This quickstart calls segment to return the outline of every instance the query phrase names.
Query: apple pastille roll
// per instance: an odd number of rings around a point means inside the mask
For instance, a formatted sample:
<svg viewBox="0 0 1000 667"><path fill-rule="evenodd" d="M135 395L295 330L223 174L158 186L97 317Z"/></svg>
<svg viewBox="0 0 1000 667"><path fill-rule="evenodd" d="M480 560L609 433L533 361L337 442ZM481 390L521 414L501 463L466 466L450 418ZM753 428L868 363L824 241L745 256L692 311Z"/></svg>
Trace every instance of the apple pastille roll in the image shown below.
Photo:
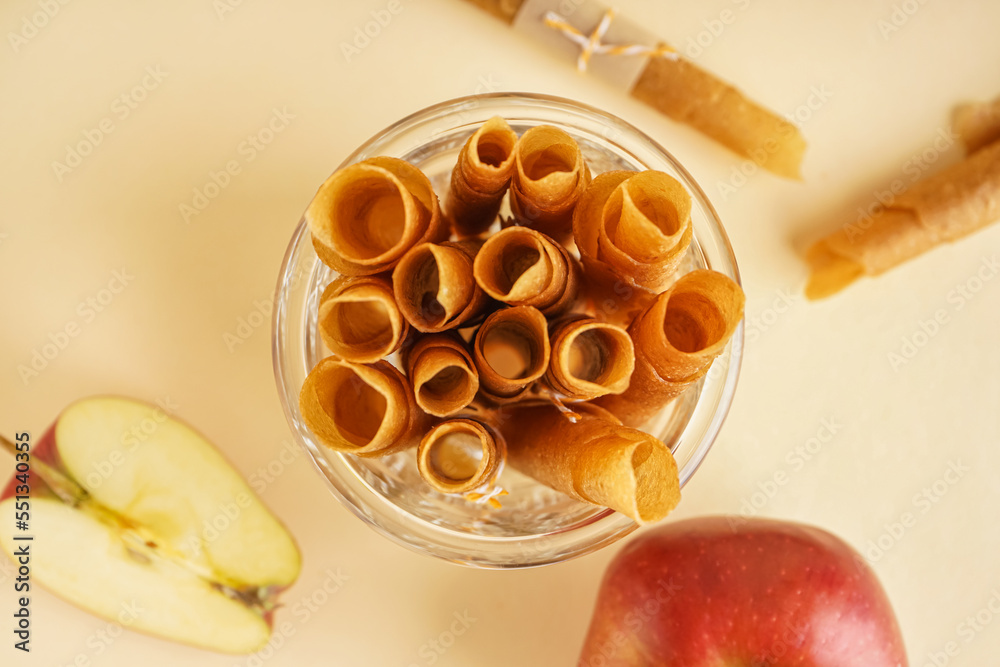
<svg viewBox="0 0 1000 667"><path fill-rule="evenodd" d="M957 108L954 115L954 128L960 136L967 152L972 153L993 143L1000 140L1000 97L990 102L983 102L964 104Z"/></svg>
<svg viewBox="0 0 1000 667"><path fill-rule="evenodd" d="M515 169L510 187L510 205L516 223L539 231L561 243L570 239L573 210L591 178L590 170L577 143L569 134L553 126L541 125L529 129L522 135L515 148Z"/></svg>
<svg viewBox="0 0 1000 667"><path fill-rule="evenodd" d="M635 347L635 367L627 389L621 394L609 395L596 399L595 403L616 415L626 426L639 427L707 373L712 363L730 340L743 316L745 297L739 285L723 274L709 270L697 270L684 275L668 290L658 296L629 326L628 331Z"/></svg>
<svg viewBox="0 0 1000 667"><path fill-rule="evenodd" d="M354 276L378 274L393 268L406 251L419 243L441 241L447 238L449 230L440 213L438 200L427 177L415 166L403 160L389 157L374 157L338 170L322 185L306 211L306 218L316 253L326 265L344 275Z"/></svg>
<svg viewBox="0 0 1000 667"><path fill-rule="evenodd" d="M792 123L746 97L741 91L683 57L671 58L651 57L631 92L632 96L677 121L688 125L740 155L748 158L775 174L791 179L801 179L801 164L806 147L806 143L799 129Z"/></svg>
<svg viewBox="0 0 1000 667"><path fill-rule="evenodd" d="M496 508L501 506L495 496L505 494L495 485L503 469L506 456L506 446L503 438L491 427L473 419L460 418L444 421L434 426L422 439L417 450L417 468L422 478L433 488L442 493L464 495L473 502L481 500Z"/></svg>
<svg viewBox="0 0 1000 667"><path fill-rule="evenodd" d="M453 231L460 238L476 236L485 232L496 219L504 196L508 190L514 169L514 151L518 138L505 120L499 117L492 117L476 130L463 147L451 175L450 188L445 201L444 209Z"/></svg>
<svg viewBox="0 0 1000 667"><path fill-rule="evenodd" d="M962 161L918 182L895 198L868 219L844 226L816 243L807 252L806 258L811 266L811 274L804 293L811 299L820 299L840 291L861 277L881 274L943 243L954 241L1000 219L1000 140L980 148Z"/></svg>
<svg viewBox="0 0 1000 667"><path fill-rule="evenodd" d="M578 262L563 246L547 236L529 228L516 226L504 229L488 238L475 258L473 269L475 281L484 292L493 298L509 305L526 305L535 307L548 316L557 315L570 309L576 302L580 281L580 268Z"/></svg>
<svg viewBox="0 0 1000 667"><path fill-rule="evenodd" d="M320 361L307 376L300 393L300 410L306 425L323 445L335 451L349 453L364 457L382 456L415 446L431 419L417 406L410 384L400 371L384 360L369 364L356 364L332 356Z"/></svg>
<svg viewBox="0 0 1000 667"><path fill-rule="evenodd" d="M418 331L427 333L443 331L473 324L489 305L490 299L478 286L473 275L473 263L480 243L476 241L469 240L460 242L426 243L415 246L405 253L393 272L392 278L394 295L399 309L408 322Z"/></svg>
<svg viewBox="0 0 1000 667"><path fill-rule="evenodd" d="M798 179L806 144L798 128L792 123L750 99L738 89L674 52L664 57L648 57L637 79L630 86L629 95L676 121L686 124L737 153L746 157L774 173L787 178ZM510 25L515 25L529 2L525 0L466 0ZM550 4L571 21L576 10L586 3L581 0ZM595 25L577 25L584 35L590 35ZM538 20L544 20L545 14L538 12ZM633 57L615 54L614 58Z"/></svg>
<svg viewBox="0 0 1000 667"><path fill-rule="evenodd" d="M456 414L473 401L479 388L479 375L474 361L461 338L449 332L445 333L424 335L402 350L402 365L411 384L417 405L427 413L437 417L448 417Z"/></svg>
<svg viewBox="0 0 1000 667"><path fill-rule="evenodd" d="M620 393L627 389L634 367L634 349L632 341L625 328L581 314L570 317L553 325L550 334L551 356L549 368L544 377L545 383L561 397L573 401L587 401L604 395Z"/></svg>
<svg viewBox="0 0 1000 667"><path fill-rule="evenodd" d="M473 357L480 376L480 395L493 402L500 404L519 400L548 369L551 351L545 316L536 308L529 306L516 306L499 310L487 317L476 333L473 346Z"/></svg>
<svg viewBox="0 0 1000 667"><path fill-rule="evenodd" d="M342 276L327 286L321 296L318 311L319 331L324 342L332 353L346 360L358 363L371 363L384 358L400 348L409 331L409 325L398 309L390 281L376 276L350 277Z"/></svg>
<svg viewBox="0 0 1000 667"><path fill-rule="evenodd" d="M575 499L613 509L641 524L654 522L666 516L679 503L680 491L677 465L668 447L652 435L623 425L614 415L590 403L573 405L576 421L552 404L505 406L497 420L499 430L507 444L507 461L514 468L542 483Z"/></svg>
<svg viewBox="0 0 1000 667"><path fill-rule="evenodd" d="M691 221L692 199L684 186L667 174L656 171L612 171L599 175L586 189L574 213L573 224L574 237L581 255L587 294L600 313L616 312L623 303L636 311L669 285L691 242L693 232Z"/></svg>

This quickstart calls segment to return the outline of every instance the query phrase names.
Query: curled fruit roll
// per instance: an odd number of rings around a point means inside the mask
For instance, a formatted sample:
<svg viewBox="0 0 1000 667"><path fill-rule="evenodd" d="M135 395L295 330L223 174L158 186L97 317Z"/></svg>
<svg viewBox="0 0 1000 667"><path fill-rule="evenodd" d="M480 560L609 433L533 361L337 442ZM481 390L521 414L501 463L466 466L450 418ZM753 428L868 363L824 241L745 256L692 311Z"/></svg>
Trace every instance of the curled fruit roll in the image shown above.
<svg viewBox="0 0 1000 667"><path fill-rule="evenodd" d="M575 401L586 401L608 394L621 393L627 389L634 366L634 352L632 340L624 328L584 316L577 316L554 325L550 334L551 354L549 369L545 376L545 383L558 394Z"/></svg>
<svg viewBox="0 0 1000 667"><path fill-rule="evenodd" d="M806 254L812 270L805 292L810 299L824 298L841 290L861 277L878 275L946 242L954 241L1000 219L1000 138L973 152L964 160L914 184L865 221L847 225L814 244ZM988 130L987 120L978 125L969 120L965 136L971 147L979 144Z"/></svg>
<svg viewBox="0 0 1000 667"><path fill-rule="evenodd" d="M323 445L335 451L350 453L365 457L383 456L416 445L429 419L416 405L410 385L400 371L384 360L370 364L357 364L329 356L319 362L307 376L300 393L300 409L306 425Z"/></svg>
<svg viewBox="0 0 1000 667"><path fill-rule="evenodd" d="M588 294L596 303L611 299L613 303L625 301L637 289L650 295L662 292L671 280L692 240L691 213L692 203L690 195L676 179L657 171L632 172L628 171L614 171L601 174L588 187L574 213L573 223L574 237L580 252ZM635 299L634 304L641 307L642 299Z"/></svg>
<svg viewBox="0 0 1000 667"><path fill-rule="evenodd" d="M479 328L474 339L473 356L480 378L480 393L486 398L498 403L516 401L524 395L535 381L542 377L548 367L550 358L550 347L545 316L535 308L528 306L517 306L497 311L490 315Z"/></svg>
<svg viewBox="0 0 1000 667"><path fill-rule="evenodd" d="M772 172L786 178L798 180L806 143L799 130L792 122L759 105L733 86L682 57L674 58L650 58L630 94L675 120L689 125L738 154L745 156Z"/></svg>
<svg viewBox="0 0 1000 667"><path fill-rule="evenodd" d="M580 271L577 262L564 247L545 235L525 227L509 227L491 236L477 253L473 268L475 280L485 293L497 300L512 305L526 305L536 307L546 315L555 315L566 311L575 303L579 289Z"/></svg>
<svg viewBox="0 0 1000 667"><path fill-rule="evenodd" d="M413 345L404 349L402 362L412 386L416 402L420 408L429 414L439 417L446 417L456 414L472 402L479 388L479 376L474 362L463 341L453 334L429 334L419 338Z"/></svg>
<svg viewBox="0 0 1000 667"><path fill-rule="evenodd" d="M477 421L461 418L442 422L433 427L423 438L418 448L417 463L419 473L428 484L442 493L461 494L472 500L484 499L496 508L500 506L497 495L504 495L503 491L496 487L496 481L502 471L506 454L504 439L491 428Z"/></svg>
<svg viewBox="0 0 1000 667"><path fill-rule="evenodd" d="M396 351L401 345L409 330L409 326L396 305L391 284L385 279L378 277L341 277L327 286L320 299L318 323L322 339L331 352L346 360L359 363L369 363L377 361Z"/></svg>
<svg viewBox="0 0 1000 667"><path fill-rule="evenodd" d="M573 209L590 180L591 174L579 146L569 134L552 126L543 125L529 129L521 138L515 148L515 170L510 191L511 209L518 224L537 230L561 242L566 241L571 235Z"/></svg>
<svg viewBox="0 0 1000 667"><path fill-rule="evenodd" d="M677 465L667 445L647 433L623 426L612 414L589 403L574 405L575 421L553 405L506 406L498 427L507 444L507 460L512 467L546 485L575 499L614 509L642 524L661 520L676 506L681 496Z"/></svg>
<svg viewBox="0 0 1000 667"><path fill-rule="evenodd" d="M635 349L635 368L627 389L621 394L603 396L595 403L613 413L627 426L639 426L705 375L716 357L720 354L732 336L742 318L745 299L742 289L724 274L708 270L697 270L682 276L672 288L658 296L648 308L637 316L628 329Z"/></svg>
<svg viewBox="0 0 1000 667"><path fill-rule="evenodd" d="M344 275L373 275L393 268L406 251L420 242L445 240L449 231L441 216L437 198L428 179L418 168L403 160L387 157L375 157L338 170L322 185L307 210L306 216L316 253L324 263Z"/></svg>
<svg viewBox="0 0 1000 667"><path fill-rule="evenodd" d="M393 273L393 290L400 312L414 328L422 332L438 332L472 324L483 312L490 300L479 287L473 277L473 260L479 247L478 242L465 241L456 243L425 243L414 247L403 256Z"/></svg>
<svg viewBox="0 0 1000 667"><path fill-rule="evenodd" d="M445 206L447 216L456 235L461 238L479 235L487 230L497 217L503 198L508 189L514 169L514 149L518 138L506 121L499 117L493 117L484 123L469 139L463 147L451 176L450 187Z"/></svg>
<svg viewBox="0 0 1000 667"><path fill-rule="evenodd" d="M1000 140L1000 96L991 102L983 102L964 104L957 108L954 114L954 126L969 154Z"/></svg>

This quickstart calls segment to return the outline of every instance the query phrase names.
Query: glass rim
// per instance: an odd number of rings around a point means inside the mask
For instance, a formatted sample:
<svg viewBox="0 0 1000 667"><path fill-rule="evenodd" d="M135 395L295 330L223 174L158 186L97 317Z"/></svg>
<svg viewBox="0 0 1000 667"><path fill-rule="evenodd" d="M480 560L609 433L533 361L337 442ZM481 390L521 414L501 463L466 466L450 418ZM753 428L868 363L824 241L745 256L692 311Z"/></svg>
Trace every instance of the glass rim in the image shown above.
<svg viewBox="0 0 1000 667"><path fill-rule="evenodd" d="M476 534L436 524L406 512L356 474L343 453L321 452L303 429L297 403L298 387L294 392L294 401L289 397L289 379L291 359L287 359L286 312L290 294L295 286L296 261L301 252L315 256L304 214L296 227L282 262L275 294L272 321L272 363L282 409L290 429L331 491L344 506L378 532L398 544L423 554L474 567L504 569L534 567L560 562L599 550L638 528L632 520L607 508L572 525L564 526L545 532L514 537ZM342 161L334 171L353 163L403 134L467 107L518 105L562 111L610 126L654 153L679 173L686 188L704 211L712 228L712 239L720 251L718 261L723 272L740 285L741 280L733 249L718 214L697 182L680 162L655 140L623 119L589 105L560 97L533 93L492 93L455 98L435 104L405 116L369 138ZM680 485L684 486L700 466L719 433L731 406L739 376L742 359L744 324L742 319L724 353L728 362L716 406L696 448L679 471ZM514 563L460 556L474 545L495 545L543 543L570 534L584 533L571 550ZM350 485L339 477L336 482L326 464L326 458L338 459L353 478ZM409 535L414 530L432 534L448 554L421 547L429 539L423 534L418 543ZM384 506L377 519L372 515Z"/></svg>

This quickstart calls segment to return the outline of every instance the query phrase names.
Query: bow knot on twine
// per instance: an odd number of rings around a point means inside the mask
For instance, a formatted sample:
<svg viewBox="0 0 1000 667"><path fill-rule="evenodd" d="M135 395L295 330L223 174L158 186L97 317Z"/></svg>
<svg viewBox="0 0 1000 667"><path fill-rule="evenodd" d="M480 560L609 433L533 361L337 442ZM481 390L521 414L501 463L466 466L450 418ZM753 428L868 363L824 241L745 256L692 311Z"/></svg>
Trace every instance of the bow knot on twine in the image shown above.
<svg viewBox="0 0 1000 667"><path fill-rule="evenodd" d="M578 71L585 72L592 56L596 54L617 55L643 55L651 57L667 57L673 59L678 57L676 50L669 46L663 45L652 47L639 44L607 44L602 41L608 30L615 16L615 10L608 9L597 26L589 36L585 34L568 22L565 18L554 12L550 11L546 13L543 19L546 26L560 32L568 39L580 47L581 51L578 57L577 66Z"/></svg>

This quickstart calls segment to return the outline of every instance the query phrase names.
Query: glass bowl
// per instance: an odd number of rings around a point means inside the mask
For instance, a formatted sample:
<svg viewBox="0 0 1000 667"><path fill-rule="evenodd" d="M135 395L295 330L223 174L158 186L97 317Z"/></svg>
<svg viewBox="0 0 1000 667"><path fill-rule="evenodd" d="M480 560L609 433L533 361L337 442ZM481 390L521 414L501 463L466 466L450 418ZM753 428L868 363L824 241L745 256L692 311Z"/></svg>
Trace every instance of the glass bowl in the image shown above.
<svg viewBox="0 0 1000 667"><path fill-rule="evenodd" d="M319 295L336 274L317 259L305 221L301 220L286 252L278 284L273 319L273 360L277 386L289 426L337 498L356 515L385 536L413 550L463 565L485 568L519 568L556 563L603 548L636 529L634 521L611 510L577 502L506 467L499 484L509 491L500 510L436 492L418 476L414 450L369 460L334 452L321 445L307 428L299 411L298 394L308 371L328 353L317 333L317 308ZM423 170L443 200L458 153L475 128L495 114L504 117L519 135L532 126L547 124L562 128L578 141L594 175L613 169L660 170L680 180L692 195L693 240L681 271L709 267L739 282L738 270L728 238L711 203L682 165L654 140L620 119L591 107L565 99L531 94L491 94L454 99L414 113L377 134L344 160L340 167L382 154L405 159ZM689 481L715 439L730 406L739 373L743 334L743 324L705 378L643 427L670 446L678 463L681 485Z"/></svg>

